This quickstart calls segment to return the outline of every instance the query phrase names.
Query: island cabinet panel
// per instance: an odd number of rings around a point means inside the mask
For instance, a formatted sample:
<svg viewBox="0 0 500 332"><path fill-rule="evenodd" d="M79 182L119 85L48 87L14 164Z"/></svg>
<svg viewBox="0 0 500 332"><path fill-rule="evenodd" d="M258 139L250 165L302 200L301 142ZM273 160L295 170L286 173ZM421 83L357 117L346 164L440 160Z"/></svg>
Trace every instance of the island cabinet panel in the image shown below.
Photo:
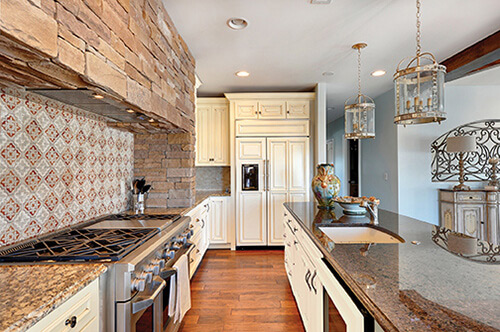
<svg viewBox="0 0 500 332"><path fill-rule="evenodd" d="M306 331L311 332L352 332L381 331L380 327L373 323L373 318L367 314L364 308L360 309L351 296L338 279L332 269L325 261L321 252L316 246L312 240L296 219L285 209L283 216L283 235L285 247L285 269Z"/></svg>
<svg viewBox="0 0 500 332"><path fill-rule="evenodd" d="M32 327L28 332L52 332L73 331L90 332L99 331L99 284L97 279L92 282L61 305Z"/></svg>

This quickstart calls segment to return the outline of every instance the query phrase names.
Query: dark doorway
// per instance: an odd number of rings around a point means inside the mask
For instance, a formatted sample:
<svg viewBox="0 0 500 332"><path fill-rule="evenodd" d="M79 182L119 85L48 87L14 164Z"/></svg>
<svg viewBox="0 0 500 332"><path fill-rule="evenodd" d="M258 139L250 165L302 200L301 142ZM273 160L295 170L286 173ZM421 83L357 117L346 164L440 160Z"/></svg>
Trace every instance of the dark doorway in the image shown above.
<svg viewBox="0 0 500 332"><path fill-rule="evenodd" d="M359 197L359 140L348 140L349 156L349 196Z"/></svg>

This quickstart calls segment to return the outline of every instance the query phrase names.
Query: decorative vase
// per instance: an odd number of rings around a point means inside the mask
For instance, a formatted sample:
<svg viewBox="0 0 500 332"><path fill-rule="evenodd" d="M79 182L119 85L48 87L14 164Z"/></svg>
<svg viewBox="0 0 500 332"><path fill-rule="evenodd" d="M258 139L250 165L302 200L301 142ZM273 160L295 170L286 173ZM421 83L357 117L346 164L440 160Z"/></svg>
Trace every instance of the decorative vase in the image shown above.
<svg viewBox="0 0 500 332"><path fill-rule="evenodd" d="M332 208L334 203L333 198L337 196L340 191L341 184L339 179L335 176L334 171L334 164L319 164L317 167L317 172L316 176L312 179L312 189L315 197L318 202L320 208Z"/></svg>

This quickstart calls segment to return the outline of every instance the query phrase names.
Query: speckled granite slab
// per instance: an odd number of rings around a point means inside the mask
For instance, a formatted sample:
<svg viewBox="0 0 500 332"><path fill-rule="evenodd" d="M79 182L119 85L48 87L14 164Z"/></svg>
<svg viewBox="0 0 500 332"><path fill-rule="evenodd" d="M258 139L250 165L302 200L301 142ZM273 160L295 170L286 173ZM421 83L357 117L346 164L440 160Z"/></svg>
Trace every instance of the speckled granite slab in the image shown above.
<svg viewBox="0 0 500 332"><path fill-rule="evenodd" d="M365 217L351 217L342 215L342 208L338 205L333 212L320 212L312 201L305 203L285 203L286 208L292 213L325 256L327 260L383 328L387 331L475 331L479 332L500 331L500 265L473 261L456 255L438 246L432 239L434 225L383 210L379 211L379 225L399 235L406 240L403 244L380 244L372 245L366 256L361 255L361 244L335 244L317 227L343 223L360 223L370 221Z"/></svg>
<svg viewBox="0 0 500 332"><path fill-rule="evenodd" d="M90 283L106 271L107 267L103 264L48 264L46 265L0 265L0 316L0 331L25 331Z"/></svg>

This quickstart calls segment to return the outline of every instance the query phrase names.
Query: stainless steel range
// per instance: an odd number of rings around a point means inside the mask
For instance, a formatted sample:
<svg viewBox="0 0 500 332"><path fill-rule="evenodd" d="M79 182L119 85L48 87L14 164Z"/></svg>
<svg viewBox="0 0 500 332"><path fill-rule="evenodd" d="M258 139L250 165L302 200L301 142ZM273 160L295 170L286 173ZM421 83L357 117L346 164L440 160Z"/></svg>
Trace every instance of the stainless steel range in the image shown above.
<svg viewBox="0 0 500 332"><path fill-rule="evenodd" d="M102 262L109 263L108 271L100 281L101 303L101 325L104 331L134 332L151 331L163 331L172 332L178 329L180 322L174 322L169 313L176 311L169 308L169 304L175 305L176 296L175 291L171 294L171 284L175 281L176 270L172 267L182 255L190 255L193 246L188 240L192 234L189 225L190 218L177 215L136 215L122 214L108 217L86 227L71 229L17 246L0 252L0 262L53 262L57 263L86 262Z"/></svg>

